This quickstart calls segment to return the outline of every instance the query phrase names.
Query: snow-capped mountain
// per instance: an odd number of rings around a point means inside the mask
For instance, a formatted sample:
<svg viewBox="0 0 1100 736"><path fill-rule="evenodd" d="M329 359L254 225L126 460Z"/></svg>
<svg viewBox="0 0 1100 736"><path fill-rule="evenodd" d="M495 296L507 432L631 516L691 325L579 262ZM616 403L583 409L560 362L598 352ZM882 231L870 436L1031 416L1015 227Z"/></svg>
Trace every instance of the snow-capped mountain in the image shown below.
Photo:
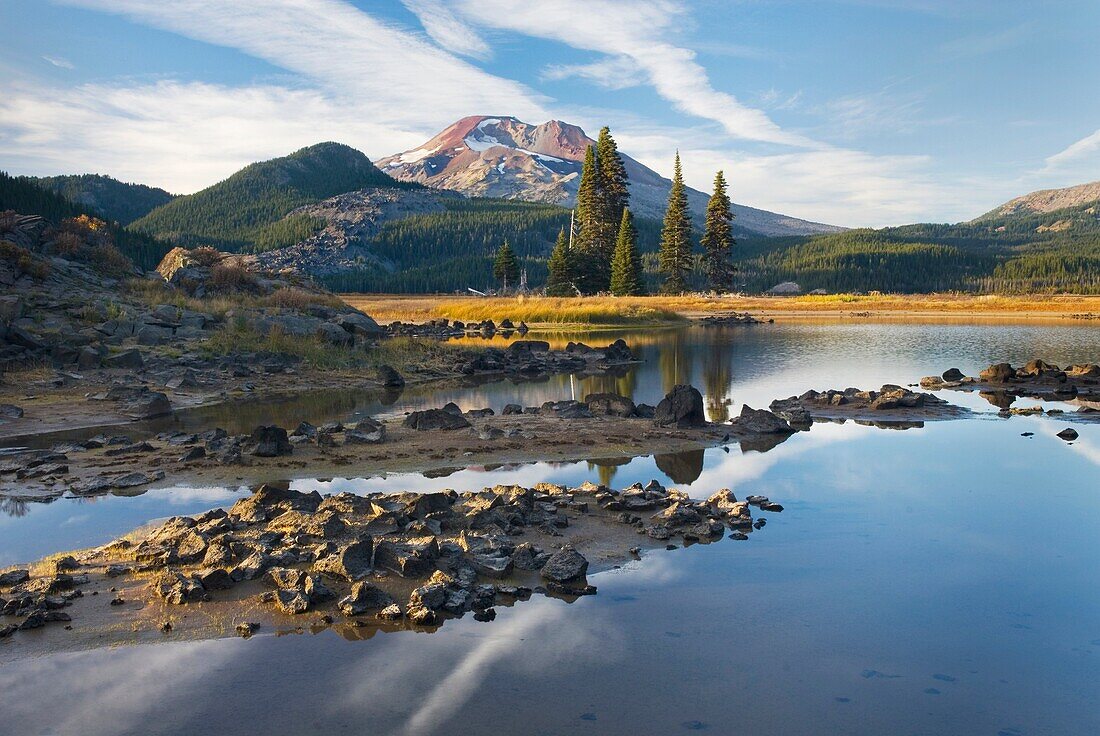
<svg viewBox="0 0 1100 736"><path fill-rule="evenodd" d="M575 200L586 148L595 143L580 127L555 120L534 126L511 117L472 116L456 122L418 148L381 159L376 164L386 173L399 180L413 181L437 188L458 191L470 196L508 198L571 206ZM631 192L631 207L637 216L660 218L664 213L671 181L626 155L622 154ZM735 228L765 235L802 235L837 231L844 228L822 224L735 204ZM709 195L689 188L689 202L694 212L701 217Z"/></svg>

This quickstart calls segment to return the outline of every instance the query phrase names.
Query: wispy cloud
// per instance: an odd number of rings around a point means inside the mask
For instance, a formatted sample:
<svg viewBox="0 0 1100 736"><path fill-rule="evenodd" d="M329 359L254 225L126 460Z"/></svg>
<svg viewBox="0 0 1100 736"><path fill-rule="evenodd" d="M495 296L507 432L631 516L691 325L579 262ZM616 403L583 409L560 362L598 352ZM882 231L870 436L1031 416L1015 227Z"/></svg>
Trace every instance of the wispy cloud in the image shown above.
<svg viewBox="0 0 1100 736"><path fill-rule="evenodd" d="M472 28L463 22L440 0L402 0L403 5L415 14L430 37L445 49L463 55L481 59L489 58L492 54L492 50L488 43Z"/></svg>
<svg viewBox="0 0 1100 736"><path fill-rule="evenodd" d="M1083 164L1091 168L1096 172L1096 165L1100 163L1100 130L1097 131L1073 143L1061 151L1046 158L1044 171L1048 173L1069 168Z"/></svg>
<svg viewBox="0 0 1100 736"><path fill-rule="evenodd" d="M193 39L237 49L307 78L311 83L347 100L358 98L372 120L398 123L405 128L428 130L442 119L456 119L473 111L511 109L521 116L545 117L545 99L519 82L492 75L427 41L420 35L382 21L342 0L235 0L231 3L197 0L61 0L68 4L122 15Z"/></svg>
<svg viewBox="0 0 1100 736"><path fill-rule="evenodd" d="M571 78L581 78L608 89L623 89L640 85L645 83L646 77L640 66L630 56L616 56L606 58L587 64L565 65L550 65L542 70L541 76L542 80L555 81Z"/></svg>
<svg viewBox="0 0 1100 736"><path fill-rule="evenodd" d="M554 3L533 3L522 0L456 0L454 8L470 22L487 27L508 30L534 37L559 41L575 48L602 53L617 59L630 59L656 92L681 112L719 123L729 136L739 139L799 147L818 147L817 143L796 132L784 130L762 111L745 105L734 96L714 88L705 69L697 62L695 51L670 43L666 38L672 34L676 21L685 11L681 4L667 0L637 0L613 2L609 0L560 0ZM584 18L584 23L562 24L561 18Z"/></svg>
<svg viewBox="0 0 1100 736"><path fill-rule="evenodd" d="M355 101L340 101L318 90L297 90L274 86L230 87L208 84L165 81L144 86L84 85L73 88L59 88L0 85L0 157L11 170L38 173L104 172L126 180L146 182L178 192L190 192L219 181L248 163L286 153L322 140L340 140L377 156L418 144L423 136L373 121Z"/></svg>
<svg viewBox="0 0 1100 736"><path fill-rule="evenodd" d="M74 64L65 58L57 56L43 55L41 58L53 66L64 69L71 70L75 68Z"/></svg>

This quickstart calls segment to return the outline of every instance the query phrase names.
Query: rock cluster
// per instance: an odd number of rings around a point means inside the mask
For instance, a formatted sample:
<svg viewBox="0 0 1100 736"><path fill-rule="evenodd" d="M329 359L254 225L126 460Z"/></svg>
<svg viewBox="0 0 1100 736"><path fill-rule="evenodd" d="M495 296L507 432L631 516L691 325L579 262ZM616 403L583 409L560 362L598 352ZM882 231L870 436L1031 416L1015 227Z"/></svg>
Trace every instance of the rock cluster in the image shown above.
<svg viewBox="0 0 1100 736"><path fill-rule="evenodd" d="M268 605L273 615L293 616L333 609L350 618L368 616L426 626L473 610L483 620L493 619L492 605L524 598L535 591L571 596L596 593L586 580L590 562L576 545L554 543L584 516L613 526L625 524L656 543L678 538L686 542L719 540L729 528L738 540L765 521L752 519L750 504L775 513L783 508L760 495L740 501L726 488L702 502L653 481L618 491L588 482L574 489L545 482L534 487L498 486L474 492L408 493L324 496L291 490L284 485L264 485L226 510L217 509L192 517L173 517L135 542L125 538L56 564L56 574L32 578L26 569L0 574L0 587L7 590L0 602L4 615L24 618L15 627L29 628L69 617L61 612L90 576L148 578L147 593L173 606L233 600L234 595L222 593L251 580L263 586L258 600ZM256 624L244 624L241 635L251 635Z"/></svg>
<svg viewBox="0 0 1100 736"><path fill-rule="evenodd" d="M800 395L774 401L769 405L773 412L787 420L792 427L801 429L809 425L815 416L824 418L854 414L896 413L901 414L912 413L917 416L936 415L951 407L948 402L931 394L915 392L901 386L886 384L878 390L864 390L853 388L820 392L813 389Z"/></svg>

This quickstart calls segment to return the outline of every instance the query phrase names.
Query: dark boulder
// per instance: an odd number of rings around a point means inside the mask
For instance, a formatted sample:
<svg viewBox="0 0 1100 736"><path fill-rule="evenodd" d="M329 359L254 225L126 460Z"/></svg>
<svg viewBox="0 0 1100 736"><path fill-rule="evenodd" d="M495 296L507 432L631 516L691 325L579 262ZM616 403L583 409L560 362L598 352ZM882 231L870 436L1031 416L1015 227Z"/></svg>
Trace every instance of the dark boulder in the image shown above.
<svg viewBox="0 0 1100 736"><path fill-rule="evenodd" d="M745 404L736 422L738 428L757 434L790 434L795 432L786 421L770 411L762 409L758 411Z"/></svg>
<svg viewBox="0 0 1100 736"><path fill-rule="evenodd" d="M634 360L634 356L624 340L619 339L608 345L603 351L605 360L609 362L628 362Z"/></svg>
<svg viewBox="0 0 1100 736"><path fill-rule="evenodd" d="M251 436L252 445L248 453L258 457L273 457L293 454L293 446L289 439L285 429L272 425L263 425L255 428Z"/></svg>
<svg viewBox="0 0 1100 736"><path fill-rule="evenodd" d="M636 407L632 399L613 393L595 393L585 397L584 402L593 415L605 415L619 417L631 417L636 416Z"/></svg>
<svg viewBox="0 0 1100 736"><path fill-rule="evenodd" d="M957 368L951 368L943 372L942 376L942 380L952 382L960 381L966 376Z"/></svg>
<svg viewBox="0 0 1100 736"><path fill-rule="evenodd" d="M377 370L377 378L381 385L388 388L399 388L405 385L405 379L392 367L388 365L380 365Z"/></svg>
<svg viewBox="0 0 1100 736"><path fill-rule="evenodd" d="M571 546L566 546L549 557L542 567L541 575L544 579L557 583L563 583L581 580L586 574L589 563L584 557Z"/></svg>
<svg viewBox="0 0 1100 736"><path fill-rule="evenodd" d="M706 422L702 397L699 391L690 385L676 385L656 407L654 414L654 422L659 426L675 426L679 428L685 428L703 426Z"/></svg>
<svg viewBox="0 0 1100 736"><path fill-rule="evenodd" d="M984 382L995 383L1004 383L1010 381L1016 377L1016 370L1008 363L998 363L990 366L982 371L979 376L980 380Z"/></svg>
<svg viewBox="0 0 1100 736"><path fill-rule="evenodd" d="M452 430L464 428L471 426L468 420L460 414L456 414L440 409L429 409L410 413L403 423L405 427L420 431L429 430Z"/></svg>
<svg viewBox="0 0 1100 736"><path fill-rule="evenodd" d="M141 420L170 415L173 407L165 393L145 390L136 395L126 403L121 413L134 420Z"/></svg>
<svg viewBox="0 0 1100 736"><path fill-rule="evenodd" d="M1067 428L1059 432L1058 432L1056 436L1066 441L1073 441L1079 438L1079 433L1075 429L1071 428Z"/></svg>
<svg viewBox="0 0 1100 736"><path fill-rule="evenodd" d="M107 356L103 359L104 368L142 369L144 365L144 361L139 350L135 349L131 349Z"/></svg>

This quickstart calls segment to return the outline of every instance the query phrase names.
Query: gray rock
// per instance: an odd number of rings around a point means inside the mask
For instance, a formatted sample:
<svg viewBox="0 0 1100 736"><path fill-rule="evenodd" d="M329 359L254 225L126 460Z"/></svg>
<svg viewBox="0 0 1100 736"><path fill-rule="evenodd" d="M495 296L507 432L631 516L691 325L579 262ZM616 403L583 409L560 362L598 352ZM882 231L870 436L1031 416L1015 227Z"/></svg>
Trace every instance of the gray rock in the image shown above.
<svg viewBox="0 0 1100 736"><path fill-rule="evenodd" d="M541 570L541 574L544 579L557 583L562 583L575 581L585 578L589 562L571 546L566 546L549 557Z"/></svg>
<svg viewBox="0 0 1100 736"><path fill-rule="evenodd" d="M317 328L317 336L331 344L339 346L343 346L351 344L355 339L352 334L338 325L330 322L323 322Z"/></svg>
<svg viewBox="0 0 1100 736"><path fill-rule="evenodd" d="M377 376L378 380L384 387L391 388L399 388L405 386L405 380L395 369L388 365L380 365L377 370Z"/></svg>
<svg viewBox="0 0 1100 736"><path fill-rule="evenodd" d="M378 337L386 333L371 317L359 312L352 312L339 315L332 320L336 324L348 332L357 335L362 335L368 337Z"/></svg>
<svg viewBox="0 0 1100 736"><path fill-rule="evenodd" d="M130 349L105 357L103 361L104 367L109 368L140 369L144 367L144 361L139 350L135 349Z"/></svg>
<svg viewBox="0 0 1100 736"><path fill-rule="evenodd" d="M706 422L702 397L699 391L690 385L676 385L657 406L654 413L654 422L659 426L675 426L679 428L685 428L703 426Z"/></svg>
<svg viewBox="0 0 1100 736"><path fill-rule="evenodd" d="M942 377L943 380L949 382L955 382L960 381L965 378L965 374L957 368L951 368L943 372Z"/></svg>
<svg viewBox="0 0 1100 736"><path fill-rule="evenodd" d="M586 396L584 401L593 415L605 415L619 417L631 417L636 416L636 407L632 399L613 393L597 393Z"/></svg>
<svg viewBox="0 0 1100 736"><path fill-rule="evenodd" d="M442 409L429 409L410 413L403 423L405 427L420 431L431 430L452 430L464 428L471 426L468 420L460 414L454 414Z"/></svg>
<svg viewBox="0 0 1100 736"><path fill-rule="evenodd" d="M24 417L24 410L20 407L10 404L0 404L0 419L18 419Z"/></svg>
<svg viewBox="0 0 1100 736"><path fill-rule="evenodd" d="M121 413L134 420L143 420L170 415L172 411L172 406L167 396L161 392L145 391L138 394L125 405Z"/></svg>
<svg viewBox="0 0 1100 736"><path fill-rule="evenodd" d="M203 585L196 579L173 570L168 570L160 574L153 582L154 591L168 603L178 605L184 604L188 602L204 600L206 595Z"/></svg>
<svg viewBox="0 0 1100 736"><path fill-rule="evenodd" d="M384 611L390 607L396 605L393 599L390 595L373 584L366 581L356 582L352 587L350 595L340 600L338 606L343 613L348 616L356 616L372 611Z"/></svg>
<svg viewBox="0 0 1100 736"><path fill-rule="evenodd" d="M1067 428L1059 432L1058 432L1056 436L1066 441L1073 441L1079 438L1079 433L1075 429L1071 428Z"/></svg>
<svg viewBox="0 0 1100 736"><path fill-rule="evenodd" d="M285 590L281 589L275 592L275 601L278 608L285 613L292 615L300 615L310 611L311 603L308 597L303 591L295 589Z"/></svg>
<svg viewBox="0 0 1100 736"><path fill-rule="evenodd" d="M737 428L757 434L791 434L795 432L787 422L770 411L753 409L747 405L743 405L741 414L736 421Z"/></svg>
<svg viewBox="0 0 1100 736"><path fill-rule="evenodd" d="M350 581L358 581L365 577L372 572L372 562L374 547L374 540L370 535L364 534L355 542L341 547L331 555L318 560L312 565L315 571Z"/></svg>
<svg viewBox="0 0 1100 736"><path fill-rule="evenodd" d="M272 425L263 425L255 428L251 436L252 445L248 454L260 457L273 457L293 454L293 446L290 442L285 429Z"/></svg>
<svg viewBox="0 0 1100 736"><path fill-rule="evenodd" d="M0 574L0 586L5 587L9 587L23 583L29 580L29 570L25 569L15 569Z"/></svg>

